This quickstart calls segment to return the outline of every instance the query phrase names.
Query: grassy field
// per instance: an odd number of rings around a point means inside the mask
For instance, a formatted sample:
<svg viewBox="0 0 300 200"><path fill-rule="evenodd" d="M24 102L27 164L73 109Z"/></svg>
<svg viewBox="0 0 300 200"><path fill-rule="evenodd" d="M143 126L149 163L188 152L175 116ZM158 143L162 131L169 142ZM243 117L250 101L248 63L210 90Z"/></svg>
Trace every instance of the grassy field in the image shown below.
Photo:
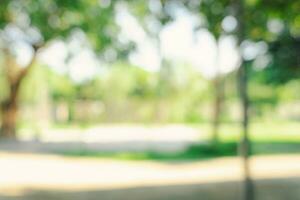
<svg viewBox="0 0 300 200"><path fill-rule="evenodd" d="M233 156L238 155L238 146L241 135L241 130L239 124L228 124L228 123L221 126L219 138L219 143L215 146L210 145L210 128L209 124L193 125L193 127L198 129L205 133L203 141L196 145L192 145L184 151L179 153L140 152L136 152L108 153L84 151L81 150L76 152L64 152L65 155L70 156L80 156L108 158L131 160L175 160L194 160L214 158L214 157ZM252 143L252 148L251 150L253 155L270 154L300 153L300 123L294 122L257 122L251 124L250 131L250 135Z"/></svg>
<svg viewBox="0 0 300 200"><path fill-rule="evenodd" d="M252 141L260 142L264 141L265 142L300 142L300 122L284 121L272 121L268 122L267 120L263 122L254 122L250 124L250 136ZM241 135L241 128L240 124L236 123L226 123L221 125L220 132L220 141L225 142L234 142L239 140ZM210 139L209 131L210 133L211 128L209 124L202 124L204 125L194 126L207 133L206 139Z"/></svg>

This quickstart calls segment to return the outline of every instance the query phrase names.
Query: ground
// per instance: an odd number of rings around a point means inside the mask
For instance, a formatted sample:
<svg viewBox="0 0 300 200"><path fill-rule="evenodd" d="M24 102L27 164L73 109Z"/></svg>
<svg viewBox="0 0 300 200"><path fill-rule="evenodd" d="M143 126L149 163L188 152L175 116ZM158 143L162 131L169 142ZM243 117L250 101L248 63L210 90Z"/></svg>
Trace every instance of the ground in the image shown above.
<svg viewBox="0 0 300 200"><path fill-rule="evenodd" d="M178 126L168 126L163 128L151 127L112 127L96 128L84 130L84 135L79 132L50 132L40 137L38 141L17 142L0 141L0 200L118 200L170 200L221 200L225 199L237 200L242 198L243 186L242 161L236 156L216 158L195 159L191 160L184 157L178 160L160 159L122 160L111 157L93 156L72 156L62 153L66 150L72 151L78 148L99 151L117 152L130 151L142 151L177 152L196 142L202 142L202 132L194 128L189 128ZM255 183L255 192L256 200L300 200L300 163L299 144L295 143L292 150L294 154L264 155L254 155L251 160L251 176ZM277 147L273 145L267 146L267 150Z"/></svg>
<svg viewBox="0 0 300 200"><path fill-rule="evenodd" d="M100 199L107 200L112 199L116 200L133 199L155 199L159 200L176 199L200 199L207 200L230 199L234 200L240 198L242 193L242 178L241 163L238 158L232 157L190 162L124 161L94 158L71 158L52 155L9 153L1 152L0 157L0 199L42 200L52 200L60 199L67 200ZM300 155L286 155L282 156L261 156L255 157L251 160L252 176L255 180L257 200L295 200L300 199Z"/></svg>

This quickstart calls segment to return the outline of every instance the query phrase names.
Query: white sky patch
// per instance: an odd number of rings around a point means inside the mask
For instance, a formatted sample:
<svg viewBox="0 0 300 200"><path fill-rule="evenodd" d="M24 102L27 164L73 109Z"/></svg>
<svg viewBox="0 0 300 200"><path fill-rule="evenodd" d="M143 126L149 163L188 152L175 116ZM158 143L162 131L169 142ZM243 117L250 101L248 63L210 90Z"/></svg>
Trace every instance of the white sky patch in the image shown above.
<svg viewBox="0 0 300 200"><path fill-rule="evenodd" d="M235 17L231 16L228 16L224 18L221 25L222 25L222 28L227 32L231 32L235 30L237 26L237 21Z"/></svg>
<svg viewBox="0 0 300 200"><path fill-rule="evenodd" d="M218 41L214 38L212 34L206 30L202 30L197 33L196 38L195 49L194 47L192 57L191 59L193 64L205 77L209 78L213 78L217 73L225 74L230 72L236 69L240 61L240 58L237 46L236 47L236 42L233 36L224 36L220 37Z"/></svg>
<svg viewBox="0 0 300 200"><path fill-rule="evenodd" d="M161 46L162 55L168 59L173 60L177 60L181 61L186 59L191 52L192 48L193 38L193 26L191 20L186 16L184 16L179 18L175 21L165 27L160 34Z"/></svg>
<svg viewBox="0 0 300 200"><path fill-rule="evenodd" d="M147 40L143 42L141 46L138 47L137 51L131 54L129 60L135 65L140 66L149 71L158 71L160 68L160 60L161 60L158 54L157 48L155 47L154 42L152 42Z"/></svg>
<svg viewBox="0 0 300 200"><path fill-rule="evenodd" d="M195 36L194 27L198 23L195 17L185 12L178 12L176 20L163 28L159 36L160 40L161 55L165 58L177 62L184 62L191 63L201 73L207 78L211 78L215 76L218 68L220 73L228 73L237 68L240 58L234 37L230 36L224 36L217 42L210 32L204 29L198 31ZM159 70L160 66L160 60L159 51L155 46L155 41L150 40L143 31L136 20L133 20L134 17L129 15L123 15L122 19L125 25L128 25L126 17L129 17L129 21L134 22L135 25L126 26L128 32L127 37L132 40L137 42L138 46L138 50L131 55L130 60L131 62L148 70ZM134 33L136 28L136 33L141 33L134 36L130 32ZM129 26L131 30L128 29Z"/></svg>
<svg viewBox="0 0 300 200"><path fill-rule="evenodd" d="M158 71L160 67L160 58L158 50L155 41L152 41L147 35L143 29L139 24L136 18L129 13L124 7L119 7L116 18L118 24L121 28L121 38L125 38L136 43L137 45L137 50L131 54L129 59L133 64L141 67L147 70L152 71Z"/></svg>
<svg viewBox="0 0 300 200"><path fill-rule="evenodd" d="M72 59L68 62L68 66L70 73L71 78L75 81L78 82L82 82L86 80L91 79L95 75L99 68L99 63L92 52L89 50L83 50Z"/></svg>
<svg viewBox="0 0 300 200"><path fill-rule="evenodd" d="M87 49L87 47L83 48L83 47L79 48L81 45L71 42L69 46L62 41L55 41L47 48L40 54L40 59L43 63L47 65L56 72L62 74L69 73L70 77L76 82L82 82L95 76L97 72L100 65L98 60L91 50ZM71 58L67 62L68 52L72 52L73 54Z"/></svg>
<svg viewBox="0 0 300 200"><path fill-rule="evenodd" d="M41 62L49 66L50 68L59 73L62 74L66 73L68 70L65 61L67 57L68 53L68 51L67 47L64 42L60 41L54 41L53 43L49 45L46 49L41 52L40 57L39 56Z"/></svg>
<svg viewBox="0 0 300 200"><path fill-rule="evenodd" d="M239 52L235 38L232 36L224 36L219 39L219 46L218 44L219 52L219 60L220 72L225 74L230 72L234 70L238 67L241 60L240 57Z"/></svg>
<svg viewBox="0 0 300 200"><path fill-rule="evenodd" d="M129 13L125 8L121 7L120 8L116 10L118 11L116 17L117 24L121 27L121 33L120 33L122 37L125 37L139 44L144 42L143 41L146 39L146 35L145 32L141 26L139 24L136 18Z"/></svg>
<svg viewBox="0 0 300 200"><path fill-rule="evenodd" d="M200 30L196 35L196 41L193 47L190 58L191 63L205 76L208 77L213 77L216 72L217 66L217 50L218 50L216 42L213 36L206 30Z"/></svg>
<svg viewBox="0 0 300 200"><path fill-rule="evenodd" d="M116 18L117 22L121 28L120 37L123 42L132 41L137 44L137 50L130 55L129 61L134 64L150 71L159 71L161 62L161 56L175 62L183 62L192 64L198 71L208 78L214 77L218 67L221 73L228 73L235 69L238 65L240 59L235 40L232 36L222 36L217 44L211 33L204 29L195 33L194 28L198 23L194 16L186 12L178 12L176 20L164 27L159 35L160 41L160 51L155 40L150 38L139 24L138 20L127 11L125 6L117 9L117 14ZM79 44L79 40L76 39L71 41L69 45L59 40L55 41L41 53L40 60L49 66L58 73L69 73L75 81L80 82L93 77L99 72L100 65L98 60L91 50ZM263 49L264 45L246 45L246 54L251 58L257 56L257 49ZM18 62L25 63L29 56L30 50L20 43L20 57ZM68 52L73 52L73 57L66 63Z"/></svg>
<svg viewBox="0 0 300 200"><path fill-rule="evenodd" d="M16 43L13 46L14 52L15 50L16 57L16 61L20 66L24 67L29 64L29 63L33 56L33 49L26 43L21 41Z"/></svg>
<svg viewBox="0 0 300 200"><path fill-rule="evenodd" d="M245 60L253 60L260 55L267 53L268 47L266 43L264 42L255 42L257 43L250 41L246 40L241 44L242 54L242 55Z"/></svg>

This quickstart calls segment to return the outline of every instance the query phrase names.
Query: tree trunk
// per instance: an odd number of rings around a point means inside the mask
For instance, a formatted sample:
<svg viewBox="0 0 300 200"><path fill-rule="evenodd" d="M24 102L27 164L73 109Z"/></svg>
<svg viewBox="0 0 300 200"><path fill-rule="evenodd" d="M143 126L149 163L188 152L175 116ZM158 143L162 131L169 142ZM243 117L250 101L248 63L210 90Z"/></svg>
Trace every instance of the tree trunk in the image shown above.
<svg viewBox="0 0 300 200"><path fill-rule="evenodd" d="M18 66L17 65L13 57L10 55L9 50L5 49L4 53L6 57L5 62L6 60L6 70L5 70L9 86L10 92L9 97L1 104L2 124L1 122L0 133L0 137L8 138L12 139L16 138L16 126L18 115L18 97L20 92L20 88L22 83L24 79L27 75L32 67L36 58L37 52L37 51L39 47L33 46L34 50L34 53L32 58L28 64L28 65L22 68L17 72L19 73L15 73L15 71L10 69L12 69Z"/></svg>
<svg viewBox="0 0 300 200"><path fill-rule="evenodd" d="M1 109L2 113L2 122L0 130L0 136L4 138L15 139L16 137L16 127L18 111L18 106L16 100L8 100L9 103L5 103L3 104Z"/></svg>
<svg viewBox="0 0 300 200"><path fill-rule="evenodd" d="M238 71L238 86L241 100L242 110L242 139L240 145L240 154L242 158L243 163L244 177L244 200L254 200L254 187L253 182L251 178L249 158L250 156L250 150L249 127L249 108L248 85L248 77L247 68L241 54L241 60L242 58L241 65ZM236 4L237 8L237 15L236 17L238 21L237 33L239 46L245 39L245 18L244 20L245 15L244 0L237 0Z"/></svg>
<svg viewBox="0 0 300 200"><path fill-rule="evenodd" d="M220 126L221 114L223 99L223 95L224 89L222 83L222 77L219 76L221 75L216 75L216 76L213 82L215 91L215 95L214 108L213 115L212 134L212 142L216 145L219 141L219 130Z"/></svg>
<svg viewBox="0 0 300 200"><path fill-rule="evenodd" d="M242 157L243 161L244 175L245 180L244 181L244 191L245 189L244 198L246 200L253 200L254 198L254 188L253 183L251 179L250 165L249 160L251 148L251 145L249 137L249 113L248 115L249 107L249 100L247 91L248 89L248 82L246 66L242 65L239 70L238 74L239 78L239 84L240 92L242 103L242 113L243 117L242 126L243 130L242 139L240 145L240 153Z"/></svg>
<svg viewBox="0 0 300 200"><path fill-rule="evenodd" d="M18 115L18 97L21 83L24 77L20 77L14 81L9 82L10 86L10 94L8 98L5 102L3 102L1 106L2 118L2 122L0 130L0 136L7 138L13 139L16 138L16 126Z"/></svg>
<svg viewBox="0 0 300 200"><path fill-rule="evenodd" d="M214 36L216 37L217 45L217 50L215 58L215 62L216 72L215 77L213 80L213 85L215 94L214 95L214 101L213 112L212 131L212 142L214 146L217 146L219 141L219 130L220 128L222 107L224 90L223 85L223 79L221 73L220 65L219 48L219 39L218 41L219 36Z"/></svg>

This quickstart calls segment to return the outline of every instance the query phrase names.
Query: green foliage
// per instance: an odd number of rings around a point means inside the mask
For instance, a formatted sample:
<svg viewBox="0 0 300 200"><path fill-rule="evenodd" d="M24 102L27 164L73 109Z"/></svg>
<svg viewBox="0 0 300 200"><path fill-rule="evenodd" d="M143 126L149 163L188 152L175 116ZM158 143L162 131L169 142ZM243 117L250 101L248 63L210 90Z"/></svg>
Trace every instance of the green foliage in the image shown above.
<svg viewBox="0 0 300 200"><path fill-rule="evenodd" d="M252 102L256 104L274 104L277 102L278 98L278 96L276 88L271 86L267 85L260 84L256 82L250 82L249 91L251 99Z"/></svg>
<svg viewBox="0 0 300 200"><path fill-rule="evenodd" d="M76 90L75 85L69 77L65 75L61 75L56 73L49 69L45 69L47 73L47 80L50 94L51 94L53 100L56 101L64 100L66 101L71 100L75 98Z"/></svg>
<svg viewBox="0 0 300 200"><path fill-rule="evenodd" d="M0 92L1 90L0 95L0 102L1 102L6 99L9 94L9 92L6 78L3 74L3 71L1 67L0 70Z"/></svg>
<svg viewBox="0 0 300 200"><path fill-rule="evenodd" d="M129 92L129 97L134 97L140 99L150 99L155 97L155 92L156 88L157 78L155 73L148 72L140 68L137 68L136 67L129 69L133 72L132 73L131 77L134 81L132 88Z"/></svg>
<svg viewBox="0 0 300 200"><path fill-rule="evenodd" d="M297 80L293 80L287 83L288 84L281 85L278 87L279 95L279 101L283 102L290 101L299 101L300 99L300 91L299 93L300 87L300 81L299 79Z"/></svg>
<svg viewBox="0 0 300 200"><path fill-rule="evenodd" d="M29 44L39 43L48 44L48 42L61 38L68 38L76 31L83 32L88 39L91 47L99 53L104 51L108 46L113 47L117 50L124 51L124 46L120 45L117 39L119 28L116 24L114 18L114 9L117 1L110 1L109 5L101 1L69 0L17 0L5 1L7 0L1 2L0 8L3 12L0 15L0 29L4 28L8 25L12 25L17 27L23 31L27 36Z"/></svg>
<svg viewBox="0 0 300 200"><path fill-rule="evenodd" d="M300 79L300 62L299 58L300 46L300 39L297 39L290 36L283 36L283 37L274 42L270 43L270 52L272 56L272 60L270 64L261 72L265 82L269 83L278 84L286 83L290 80L295 79Z"/></svg>
<svg viewBox="0 0 300 200"><path fill-rule="evenodd" d="M74 86L73 86L75 89L75 94L73 98L80 100L93 100L97 101L98 100L102 100L104 95L103 92L102 87L102 81L100 78L96 77L94 79L87 81L81 84L77 84Z"/></svg>
<svg viewBox="0 0 300 200"><path fill-rule="evenodd" d="M175 161L196 160L207 159L211 158L227 156L233 156L237 155L237 143L220 143L216 148L211 146L212 145L204 144L192 145L185 150L181 152L175 153L170 153L154 152L150 151L146 152L142 152L132 153L134 152L107 153L91 151L82 150L69 152L59 152L66 156L85 157L109 158L124 160L147 160L170 161Z"/></svg>
<svg viewBox="0 0 300 200"><path fill-rule="evenodd" d="M299 46L299 40L300 34L299 30L300 22L300 5L299 1L290 0L286 1L278 0L267 1L259 0L248 0L244 1L244 12L243 10L244 19L240 19L237 12L238 1L223 0L219 1L213 0L205 0L200 3L192 3L189 1L184 1L187 8L205 19L204 27L208 29L217 38L222 34L232 34L238 36L237 29L227 33L222 28L222 23L226 17L231 16L235 17L236 20L243 20L243 24L242 31L245 39L252 41L265 41L269 46L269 50L268 52L271 56L271 61L265 69L255 74L268 83L275 83L279 84L284 83L292 79L296 79L300 77L300 65L298 57L300 51Z"/></svg>
<svg viewBox="0 0 300 200"><path fill-rule="evenodd" d="M38 102L40 100L46 100L42 98L49 98L47 95L48 95L47 86L48 86L46 81L47 77L47 73L44 67L37 65L32 68L32 73L29 74L26 78L22 84L22 89L20 92L20 100L23 104L25 102L28 104L34 104ZM46 97L41 97L43 96L42 92L47 92L45 93Z"/></svg>
<svg viewBox="0 0 300 200"><path fill-rule="evenodd" d="M206 144L192 145L182 152L176 153L148 152L144 152L136 153L132 152L114 153L107 153L91 151L81 150L69 152L57 152L67 156L82 157L105 158L121 160L152 160L166 162L175 161L184 161L199 160L230 156L236 156L238 148L238 143L234 142L221 142L215 147ZM300 147L300 142L284 142L268 141L270 142L263 141L258 142L252 142L252 155L292 154L298 154Z"/></svg>
<svg viewBox="0 0 300 200"><path fill-rule="evenodd" d="M67 41L75 32L83 34L89 41L88 46L92 48L97 56L105 58L102 53L109 49L118 52L117 63L111 63L111 69L105 69L91 80L79 84L73 82L69 76L58 74L48 69L34 69L33 73L25 82L23 89L23 101L32 102L40 95L36 91L48 84L51 99L55 102L65 101L70 104L77 100L88 100L102 102L107 108L107 115L117 111L129 115L134 115L127 121L135 121L140 118L144 121L185 122L191 123L209 120L207 107L212 105L213 94L210 83L191 67L185 64L181 64L165 61L160 72L149 72L138 67L129 65L124 59L135 46L131 43L122 43L118 38L120 30L115 20L117 0L105 1L89 0L2 0L0 7L0 29L3 30L8 27L16 27L27 36L25 40L30 46L40 42L46 45L55 40ZM299 57L300 47L299 36L300 18L299 11L300 5L299 1L289 0L285 1L279 0L268 1L258 0L245 0L245 25L243 31L247 40L254 42L263 40L268 46L268 54L271 58L270 63L264 68L260 70L249 69L249 73L251 76L249 85L251 100L256 109L264 111L264 106L299 99L299 85L300 70ZM236 11L237 1L225 0L185 0L181 1L165 0L158 1L152 0L146 2L137 0L138 1L121 1L137 19L150 37L158 39L159 34L163 27L174 19L176 9L183 8L204 20L200 28L207 28L217 39L223 34L231 34L237 36L236 29L226 33L222 26L225 18L229 16L239 20ZM225 89L228 108L236 102L237 96L234 76L237 75L233 73L225 76ZM9 94L7 87L6 79L0 67L0 102ZM253 65L253 61L249 61L248 65ZM160 113L163 119L157 119ZM154 28L151 23L157 24ZM116 111L111 111L109 107Z"/></svg>
<svg viewBox="0 0 300 200"><path fill-rule="evenodd" d="M138 120L140 122L169 122L178 123L182 122L195 123L204 120L208 120L206 108L212 98L208 81L202 78L200 74L190 67L180 65L173 68L173 72L165 86L168 88L167 94L161 95L161 85L158 72L153 72L147 71L141 68L124 63L118 63L104 70L91 79L80 83L73 82L68 76L57 73L46 67L42 67L36 68L42 71L44 75L33 71L32 76L37 80L26 82L26 88L30 88L34 82L39 81L44 82L48 88L51 99L54 104L65 102L72 108L76 105L73 103L78 101L87 102L96 102L103 104L105 112L103 118L115 121L124 122L130 122ZM159 119L156 117L159 112L163 117ZM124 116L119 113L127 113ZM25 90L29 92L32 90Z"/></svg>

